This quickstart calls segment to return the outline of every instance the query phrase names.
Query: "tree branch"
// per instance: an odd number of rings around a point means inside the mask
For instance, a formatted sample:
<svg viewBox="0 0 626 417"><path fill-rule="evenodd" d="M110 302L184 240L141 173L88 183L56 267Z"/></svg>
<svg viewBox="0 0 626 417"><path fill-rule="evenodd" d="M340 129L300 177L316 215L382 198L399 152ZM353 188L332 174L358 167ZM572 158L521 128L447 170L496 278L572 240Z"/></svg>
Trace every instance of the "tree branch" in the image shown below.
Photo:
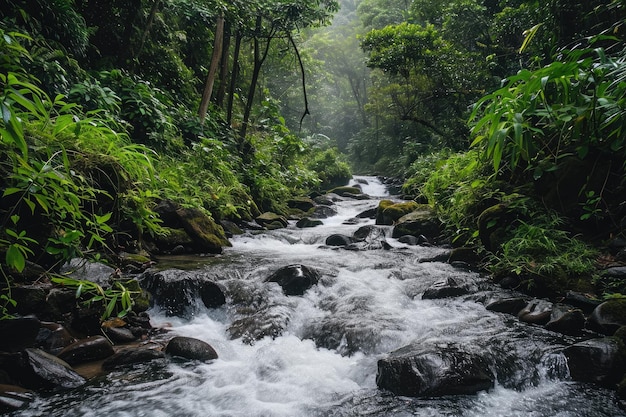
<svg viewBox="0 0 626 417"><path fill-rule="evenodd" d="M302 84L304 99L305 109L303 114L300 120L300 130L304 119L307 115L310 115L308 104L308 99L306 89L305 71L301 56L293 38L291 34L292 33L288 33L289 40L294 48L299 64L301 72L301 76Z"/></svg>

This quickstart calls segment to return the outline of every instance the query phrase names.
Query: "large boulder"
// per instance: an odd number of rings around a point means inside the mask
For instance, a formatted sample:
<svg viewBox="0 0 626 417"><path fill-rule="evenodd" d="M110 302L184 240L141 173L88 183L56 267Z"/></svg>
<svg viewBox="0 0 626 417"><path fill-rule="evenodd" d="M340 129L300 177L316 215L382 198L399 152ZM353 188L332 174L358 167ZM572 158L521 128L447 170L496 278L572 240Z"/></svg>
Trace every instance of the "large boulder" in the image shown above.
<svg viewBox="0 0 626 417"><path fill-rule="evenodd" d="M470 352L467 348L452 344L424 346L413 344L399 349L391 353L385 358L378 361L378 370L376 381L379 388L389 390L395 394L414 397L425 397L464 394L472 394L493 387L495 378L488 360L474 352Z"/></svg>
<svg viewBox="0 0 626 417"><path fill-rule="evenodd" d="M379 206L377 215L376 220L376 224L383 225L392 225L402 217L412 212L420 207L420 205L414 201L408 201L406 202L395 203L390 205L381 203Z"/></svg>
<svg viewBox="0 0 626 417"><path fill-rule="evenodd" d="M201 274L174 269L160 271L149 270L140 276L140 280L143 287L151 294L153 302L165 310L166 315L173 316L187 316L203 306L207 308L214 308L225 304L226 300L223 290L218 284Z"/></svg>
<svg viewBox="0 0 626 417"><path fill-rule="evenodd" d="M200 253L222 253L222 246L232 246L226 237L223 227L219 225L208 215L203 211L197 208L182 208L172 201L167 200L163 200L156 206L155 211L163 222L163 227L169 232L167 237L155 237L155 243L160 250L165 251L171 251L178 247L184 247L186 251Z"/></svg>
<svg viewBox="0 0 626 417"><path fill-rule="evenodd" d="M397 238L406 235L410 235L418 237L422 236L426 237L429 241L433 241L437 239L441 232L441 223L433 210L425 206L420 206L420 208L398 219L392 231L392 237Z"/></svg>
<svg viewBox="0 0 626 417"><path fill-rule="evenodd" d="M325 239L325 244L329 246L345 246L349 245L353 243L353 241L352 237L341 234L333 234L329 236L328 236L326 240Z"/></svg>
<svg viewBox="0 0 626 417"><path fill-rule="evenodd" d="M607 335L611 335L615 333L619 327L626 325L626 299L613 299L604 302L597 306L589 317L587 321L586 327L591 330Z"/></svg>
<svg viewBox="0 0 626 417"><path fill-rule="evenodd" d="M441 299L446 298L457 297L468 294L469 292L468 288L464 286L460 286L453 278L448 278L447 280L440 282L436 283L425 291L422 296L422 299Z"/></svg>
<svg viewBox="0 0 626 417"><path fill-rule="evenodd" d="M582 331L585 325L585 315L581 309L577 309L562 305L558 305L553 308L549 322L545 326L548 330L572 336L581 334Z"/></svg>
<svg viewBox="0 0 626 417"><path fill-rule="evenodd" d="M193 338L177 336L171 339L166 346L165 352L170 355L192 360L196 360L205 361L217 359L218 355L211 345L201 340Z"/></svg>
<svg viewBox="0 0 626 417"><path fill-rule="evenodd" d="M300 210L303 212L307 212L313 208L316 204L313 200L307 197L296 197L287 201L287 207Z"/></svg>
<svg viewBox="0 0 626 417"><path fill-rule="evenodd" d="M317 206L316 206L313 212L310 217L316 219L323 219L337 215L337 211L332 207L328 205L319 205Z"/></svg>
<svg viewBox="0 0 626 417"><path fill-rule="evenodd" d="M74 365L106 358L114 354L115 353L112 345L104 336L93 336L86 339L82 339L75 342L64 348L57 356L69 364Z"/></svg>
<svg viewBox="0 0 626 417"><path fill-rule="evenodd" d="M567 359L571 377L575 381L591 382L606 386L612 387L620 381L624 375L625 365L623 356L620 350L622 345L619 340L612 338L602 338L600 339L592 339L577 343L564 349L563 352Z"/></svg>
<svg viewBox="0 0 626 417"><path fill-rule="evenodd" d="M289 265L279 269L265 280L267 282L276 282L281 286L284 294L287 295L303 295L307 289L314 285L319 281L320 273L316 270L307 266L298 264Z"/></svg>
<svg viewBox="0 0 626 417"><path fill-rule="evenodd" d="M511 298L499 299L489 302L486 306L486 310L497 312L509 314L517 316L520 311L525 308L528 303L526 299L519 297L513 297Z"/></svg>
<svg viewBox="0 0 626 417"><path fill-rule="evenodd" d="M264 212L255 218L255 221L260 225L266 228L271 230L286 227L288 226L288 220L283 216L276 213L270 212Z"/></svg>
<svg viewBox="0 0 626 417"><path fill-rule="evenodd" d="M37 390L41 389L46 390L61 390L77 388L86 382L84 378L77 373L64 361L39 349L28 348L20 353L0 356L0 366L8 375L14 383L25 388Z"/></svg>

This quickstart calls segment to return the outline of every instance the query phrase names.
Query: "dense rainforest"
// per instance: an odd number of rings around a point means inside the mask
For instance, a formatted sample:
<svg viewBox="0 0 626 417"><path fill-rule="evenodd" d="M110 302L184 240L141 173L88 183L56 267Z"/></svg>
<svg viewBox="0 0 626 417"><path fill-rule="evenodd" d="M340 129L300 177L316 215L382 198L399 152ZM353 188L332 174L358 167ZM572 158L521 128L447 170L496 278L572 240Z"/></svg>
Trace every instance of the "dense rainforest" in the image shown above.
<svg viewBox="0 0 626 417"><path fill-rule="evenodd" d="M87 380L70 369L70 382L56 374L27 381L31 363L64 368L114 356L121 366L179 355L163 345L164 328L152 327L147 311L158 295L175 323L198 298L208 310L230 303L228 320L214 317L227 356L269 338L304 350L312 363L320 352L332 361L360 354L368 377L355 382L351 370L348 388L327 389L334 405L341 390L385 389L385 357L403 351L407 336L435 339L477 330L490 340L467 338L495 361L461 383L475 386L451 394L468 394L491 389L501 376L523 375L524 385L500 386L494 394L541 384L525 374L547 370L547 378L598 383L617 392L624 408L626 348L626 0L427 0L0 0L0 336L0 367L0 383L46 392L83 386ZM461 340L444 339L425 356L452 354L454 366L433 365L456 371L477 358ZM200 273L158 267L159 261L211 259L226 276L212 281ZM592 338L591 355L606 353L610 360L583 355L580 363L595 366L576 375L576 363L555 350ZM283 241L306 248L316 268L293 263L276 271ZM198 338L182 338L187 360L217 360L218 352ZM518 320L499 328L488 306L493 293ZM38 406L32 398L0 397L0 412ZM392 192L366 209L364 187L385 184ZM286 365L283 357L266 367L264 352L258 375L305 369ZM427 280L442 276L445 295L430 298ZM318 220L339 215L333 206L355 215L339 225ZM423 299L472 296L446 304L448 312ZM338 226L323 244L312 229ZM235 252L242 242L279 249ZM434 330L414 317L433 313ZM287 289L292 277L307 281L305 288ZM372 222L350 235L338 233L362 222ZM508 333L526 320L522 338ZM129 358L114 344L133 344ZM157 348L136 346L153 337ZM439 255L417 259L418 250ZM531 365L515 369L521 357ZM180 283L197 285L194 294ZM372 365L379 359L375 384ZM419 373L413 360L406 368ZM392 366L390 375L405 375ZM317 294L303 294L315 285Z"/></svg>
<svg viewBox="0 0 626 417"><path fill-rule="evenodd" d="M0 13L1 159L0 250L3 281L2 310L5 315L15 306L10 291L15 281L37 279L45 272L55 275L67 260L80 257L123 266L130 253L139 264L150 264L149 252L160 245L172 247L182 238L163 221L173 212L186 211L189 216L204 216L204 250L218 252L228 243L223 227L234 222L244 227L262 213L294 214L288 200L347 183L352 171L403 178L403 196L432 207L446 226L446 238L452 245L473 247L481 262L497 277L513 274L529 289L575 288L615 298L626 291L625 281L596 274L598 266L622 261L626 212L624 194L626 90L623 41L624 1L604 0L580 2L503 0L499 1L345 0L284 1L156 0L115 1L111 0L4 1ZM129 309L128 293L123 291L117 300Z"/></svg>

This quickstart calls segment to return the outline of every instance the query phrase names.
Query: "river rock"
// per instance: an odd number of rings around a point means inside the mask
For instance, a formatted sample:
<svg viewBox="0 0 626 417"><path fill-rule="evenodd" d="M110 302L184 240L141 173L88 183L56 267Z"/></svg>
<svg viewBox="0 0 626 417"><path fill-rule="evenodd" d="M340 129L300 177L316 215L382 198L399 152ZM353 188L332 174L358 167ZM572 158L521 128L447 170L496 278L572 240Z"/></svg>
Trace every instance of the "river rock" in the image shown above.
<svg viewBox="0 0 626 417"><path fill-rule="evenodd" d="M112 267L99 262L90 262L82 258L73 258L61 268L61 273L78 280L85 280L97 283L102 286L109 286L109 280L115 271L115 268Z"/></svg>
<svg viewBox="0 0 626 417"><path fill-rule="evenodd" d="M242 229L235 223L231 221L223 219L220 222L220 224L224 230L227 236L240 235L244 233Z"/></svg>
<svg viewBox="0 0 626 417"><path fill-rule="evenodd" d="M591 330L607 335L612 335L620 327L626 324L626 299L613 299L604 302L594 309L587 321L586 327Z"/></svg>
<svg viewBox="0 0 626 417"><path fill-rule="evenodd" d="M13 363L13 369L18 374L13 376L18 380L20 386L31 389L60 390L77 388L86 382L84 378L78 374L64 361L39 349L29 348L22 352L18 360Z"/></svg>
<svg viewBox="0 0 626 417"><path fill-rule="evenodd" d="M14 352L22 350L27 347L34 347L41 324L37 318L33 317L17 317L19 318L6 319L0 320L0 351Z"/></svg>
<svg viewBox="0 0 626 417"><path fill-rule="evenodd" d="M153 302L165 310L166 315L173 316L187 316L202 305L207 308L215 308L225 304L226 300L224 293L220 285L212 281L206 276L197 272L191 272L174 269L158 271L147 270L140 278L141 285L151 294Z"/></svg>
<svg viewBox="0 0 626 417"><path fill-rule="evenodd" d="M324 243L328 246L346 246L352 243L353 243L352 237L340 234L333 234L329 236L328 236Z"/></svg>
<svg viewBox="0 0 626 417"><path fill-rule="evenodd" d="M290 208L294 208L302 211L307 212L313 208L316 204L313 200L307 197L295 197L287 201L287 206Z"/></svg>
<svg viewBox="0 0 626 417"><path fill-rule="evenodd" d="M265 212L255 218L255 221L259 224L271 230L278 228L288 227L288 220L284 216L271 212Z"/></svg>
<svg viewBox="0 0 626 417"><path fill-rule="evenodd" d="M399 243L403 243L408 245L413 246L420 244L420 238L410 235L405 235L398 238ZM425 237L423 238L427 241Z"/></svg>
<svg viewBox="0 0 626 417"><path fill-rule="evenodd" d="M93 336L86 339L82 339L75 342L65 348L57 355L58 357L71 365L74 365L106 358L114 354L114 349L110 342L103 336Z"/></svg>
<svg viewBox="0 0 626 417"><path fill-rule="evenodd" d="M568 291L565 297L564 302L580 309L585 313L588 314L592 313L595 308L602 303L601 301L591 297L591 296L581 293L573 291Z"/></svg>
<svg viewBox="0 0 626 417"><path fill-rule="evenodd" d="M314 269L301 264L294 264L279 269L264 281L267 282L276 282L281 286L284 294L287 295L303 295L306 290L319 282L320 273Z"/></svg>
<svg viewBox="0 0 626 417"><path fill-rule="evenodd" d="M378 211L377 207L375 207L362 211L361 213L357 214L356 218L361 219L375 219L377 215L377 211Z"/></svg>
<svg viewBox="0 0 626 417"><path fill-rule="evenodd" d="M548 330L568 335L580 335L585 325L585 316L581 309L574 309L568 306L558 305L553 308L549 322L545 326Z"/></svg>
<svg viewBox="0 0 626 417"><path fill-rule="evenodd" d="M201 340L188 337L177 336L171 339L168 343L165 350L167 354L193 360L207 361L217 359L218 355L211 345Z"/></svg>
<svg viewBox="0 0 626 417"><path fill-rule="evenodd" d="M564 349L563 353L567 357L570 374L573 380L585 382L593 382L605 386L611 387L619 382L622 378L624 374L624 360L620 351L620 342L613 338L603 338L601 339L592 339L577 343Z"/></svg>
<svg viewBox="0 0 626 417"><path fill-rule="evenodd" d="M33 401L35 397L31 391L15 385L10 385L0 384L0 414L13 412L26 407L29 403Z"/></svg>
<svg viewBox="0 0 626 417"><path fill-rule="evenodd" d="M336 200L333 200L330 196L326 195L322 195L320 196L316 196L313 200L316 204L326 206L330 206L334 205Z"/></svg>
<svg viewBox="0 0 626 417"><path fill-rule="evenodd" d="M379 205L376 220L376 224L383 225L392 225L402 217L412 212L421 206L417 203L412 201L389 204L386 202L390 200L382 200L386 203L381 202Z"/></svg>
<svg viewBox="0 0 626 417"><path fill-rule="evenodd" d="M75 342L76 340L63 325L52 322L42 322L37 337L37 346L43 348L47 353L57 354L66 347Z"/></svg>
<svg viewBox="0 0 626 417"><path fill-rule="evenodd" d="M358 200L369 200L371 197L369 195L362 193L352 193L346 192L342 194L342 197L350 198Z"/></svg>
<svg viewBox="0 0 626 417"><path fill-rule="evenodd" d="M454 344L427 346L413 344L399 349L391 353L385 358L378 361L378 371L376 379L377 386L381 389L386 389L397 395L416 397L426 397L463 394L472 394L493 387L495 378L488 361L483 357L470 351L466 348Z"/></svg>
<svg viewBox="0 0 626 417"><path fill-rule="evenodd" d="M143 363L158 359L164 358L165 354L161 351L155 349L145 348L129 348L118 351L113 355L104 360L102 366L104 370L111 370L139 363Z"/></svg>
<svg viewBox="0 0 626 417"><path fill-rule="evenodd" d="M123 327L108 327L102 329L106 335L112 342L117 343L129 343L138 339L133 332L129 328Z"/></svg>
<svg viewBox="0 0 626 417"><path fill-rule="evenodd" d="M313 212L310 216L311 218L318 219L323 219L334 216L338 213L337 212L334 208L327 205L320 205L316 206Z"/></svg>
<svg viewBox="0 0 626 417"><path fill-rule="evenodd" d="M314 219L307 218L309 217L304 217L296 222L296 227L301 228L306 228L315 227L323 224L324 223L320 220Z"/></svg>
<svg viewBox="0 0 626 417"><path fill-rule="evenodd" d="M342 197L347 197L346 193L348 196L361 194L362 192L361 188L355 186L349 187L351 186L341 186L333 188L329 192L329 193L336 194Z"/></svg>
<svg viewBox="0 0 626 417"><path fill-rule="evenodd" d="M222 252L222 246L232 246L225 235L223 228L204 212L196 208L179 208L176 212L183 228L192 239L194 243L194 250L201 253L211 253L216 254Z"/></svg>
<svg viewBox="0 0 626 417"><path fill-rule="evenodd" d="M423 235L430 241L436 240L440 234L441 224L434 211L421 205L420 208L398 219L392 231L392 237L396 238L401 236L408 235L419 236Z"/></svg>
<svg viewBox="0 0 626 417"><path fill-rule="evenodd" d="M526 307L527 301L523 298L519 297L510 298L497 300L493 301L486 305L486 310L497 312L509 314L517 316L522 309Z"/></svg>
<svg viewBox="0 0 626 417"><path fill-rule="evenodd" d="M550 320L552 312L553 307L552 303L544 300L538 299L534 299L527 304L517 315L519 320L523 322L542 325L546 324Z"/></svg>
<svg viewBox="0 0 626 417"><path fill-rule="evenodd" d="M356 243L356 247L361 250L389 249L390 245L386 241L385 230L379 227L372 225L367 225L361 227L355 231L352 237L352 241Z"/></svg>
<svg viewBox="0 0 626 417"><path fill-rule="evenodd" d="M465 287L459 286L457 282L453 278L449 278L445 281L441 282L435 284L424 292L421 299L440 299L445 298L456 297L468 294L469 290Z"/></svg>

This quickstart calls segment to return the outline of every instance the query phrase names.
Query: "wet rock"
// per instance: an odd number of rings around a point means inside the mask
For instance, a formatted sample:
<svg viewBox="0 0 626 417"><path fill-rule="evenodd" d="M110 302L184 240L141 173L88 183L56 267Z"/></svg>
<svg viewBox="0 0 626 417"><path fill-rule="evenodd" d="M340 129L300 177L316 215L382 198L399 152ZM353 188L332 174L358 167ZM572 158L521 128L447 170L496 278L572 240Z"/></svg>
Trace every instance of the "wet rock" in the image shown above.
<svg viewBox="0 0 626 417"><path fill-rule="evenodd" d="M192 239L194 243L194 250L201 253L222 253L222 246L231 246L225 235L223 228L216 223L215 221L202 211L196 208L179 208L176 212L183 228Z"/></svg>
<svg viewBox="0 0 626 417"><path fill-rule="evenodd" d="M420 205L412 200L407 202L395 203L390 205L387 203L379 205L376 220L376 224L383 225L392 225L396 222L402 217L412 212L420 207Z"/></svg>
<svg viewBox="0 0 626 417"><path fill-rule="evenodd" d="M177 336L171 339L168 343L165 350L167 354L193 360L207 361L217 359L218 355L211 345L201 340L193 338Z"/></svg>
<svg viewBox="0 0 626 417"><path fill-rule="evenodd" d="M611 335L615 333L619 327L626 325L626 299L613 299L604 302L597 306L589 317L587 321L586 327L591 330L607 335Z"/></svg>
<svg viewBox="0 0 626 417"><path fill-rule="evenodd" d="M337 214L337 211L332 207L325 205L319 205L317 206L316 206L313 212L310 216L311 218L318 219L324 219L330 217L331 217Z"/></svg>
<svg viewBox="0 0 626 417"><path fill-rule="evenodd" d="M358 200L369 200L371 197L369 195L361 193L352 193L346 192L342 194L342 197L350 198Z"/></svg>
<svg viewBox="0 0 626 417"><path fill-rule="evenodd" d="M319 205L330 206L334 205L334 200L327 195L320 195L322 196L317 196L313 198L313 201Z"/></svg>
<svg viewBox="0 0 626 417"><path fill-rule="evenodd" d="M325 242L326 246L346 246L352 243L353 243L352 237L340 234L334 234L329 236L328 236Z"/></svg>
<svg viewBox="0 0 626 417"><path fill-rule="evenodd" d="M448 278L446 281L434 284L434 285L426 290L422 296L422 299L440 299L445 298L456 297L468 294L469 290L466 288L458 285L458 283L452 278Z"/></svg>
<svg viewBox="0 0 626 417"><path fill-rule="evenodd" d="M585 317L581 309L573 309L567 306L559 305L553 308L549 322L545 326L548 330L568 335L580 335L585 325Z"/></svg>
<svg viewBox="0 0 626 417"><path fill-rule="evenodd" d="M36 317L19 317L16 318L0 320L0 351L13 352L19 351L25 348L34 346L38 335L41 323Z"/></svg>
<svg viewBox="0 0 626 417"><path fill-rule="evenodd" d="M207 308L214 308L225 304L226 300L224 293L221 287L206 276L199 273L172 269L159 272L148 270L140 278L142 286L151 294L153 302L165 310L166 314L170 316L187 316L203 306Z"/></svg>
<svg viewBox="0 0 626 417"><path fill-rule="evenodd" d="M231 221L227 220L222 220L221 219L220 224L224 230L227 236L240 235L244 233L243 231L238 225Z"/></svg>
<svg viewBox="0 0 626 417"><path fill-rule="evenodd" d="M287 206L290 208L294 208L302 211L307 212L313 208L316 204L313 200L307 197L297 197L291 199L287 201Z"/></svg>
<svg viewBox="0 0 626 417"><path fill-rule="evenodd" d="M103 336L93 336L86 339L82 339L75 342L63 349L57 356L64 361L71 365L74 365L106 358L114 354L114 349L110 342Z"/></svg>
<svg viewBox="0 0 626 417"><path fill-rule="evenodd" d="M371 225L362 226L353 233L352 240L356 242L371 242L380 240L385 238L385 232L382 228Z"/></svg>
<svg viewBox="0 0 626 417"><path fill-rule="evenodd" d="M497 312L509 314L517 316L522 309L526 307L527 302L524 298L517 297L513 298L510 298L493 301L486 305L486 310Z"/></svg>
<svg viewBox="0 0 626 417"><path fill-rule="evenodd" d="M35 396L31 391L18 386L0 384L0 414L13 412L24 408L34 400Z"/></svg>
<svg viewBox="0 0 626 417"><path fill-rule="evenodd" d="M294 264L279 269L264 281L267 282L276 282L281 286L284 294L287 295L303 295L305 291L315 284L319 281L320 273L314 269L301 264Z"/></svg>
<svg viewBox="0 0 626 417"><path fill-rule="evenodd" d="M412 235L418 237L421 235L425 236L429 241L433 241L437 239L441 231L441 224L435 213L430 209L420 205L420 209L414 211L398 219L392 231L392 237L396 238L405 235Z"/></svg>
<svg viewBox="0 0 626 417"><path fill-rule="evenodd" d="M459 247L451 249L450 256L448 262L451 263L459 261L464 262L471 265L475 265L480 262L481 258L478 254L476 248L472 247Z"/></svg>
<svg viewBox="0 0 626 417"><path fill-rule="evenodd" d="M506 289L515 289L519 287L521 283L520 277L512 275L509 275L504 277L497 283L499 284L501 288Z"/></svg>
<svg viewBox="0 0 626 417"><path fill-rule="evenodd" d="M12 287L11 292L11 296L17 302L15 307L9 305L8 308L10 313L24 316L33 315L42 320L53 320L57 318L47 302L47 296L51 286L49 285L31 284L33 285L21 285Z"/></svg>
<svg viewBox="0 0 626 417"><path fill-rule="evenodd" d="M18 361L14 364L18 374L16 377L20 385L30 389L61 390L77 388L85 383L85 379L78 374L64 361L39 349L33 349L29 348L22 352Z"/></svg>
<svg viewBox="0 0 626 417"><path fill-rule="evenodd" d="M360 219L374 219L376 218L378 209L375 207L366 210L358 214L357 215L356 217Z"/></svg>
<svg viewBox="0 0 626 417"><path fill-rule="evenodd" d="M410 235L405 235L398 238L398 242L403 243L412 246L414 246L420 244L420 238Z"/></svg>
<svg viewBox="0 0 626 417"><path fill-rule="evenodd" d="M450 344L446 345L422 346L413 344L402 348L390 353L388 357L378 361L378 371L376 379L377 386L381 389L386 389L397 395L416 397L427 397L448 395L471 394L493 387L495 378L488 361L483 357L460 346Z"/></svg>
<svg viewBox="0 0 626 417"><path fill-rule="evenodd" d="M564 301L568 304L581 309L584 313L589 314L599 305L601 304L601 301L593 298L585 294L573 291L567 291Z"/></svg>
<svg viewBox="0 0 626 417"><path fill-rule="evenodd" d="M542 325L546 324L550 320L552 312L553 306L550 302L540 299L536 299L529 302L518 314L518 319L523 322Z"/></svg>
<svg viewBox="0 0 626 417"><path fill-rule="evenodd" d="M129 343L138 339L134 334L129 328L121 327L110 327L103 330L106 335L112 342L117 343Z"/></svg>
<svg viewBox="0 0 626 417"><path fill-rule="evenodd" d="M361 194L362 192L361 188L355 187L344 186L340 186L332 189L328 192L331 193L336 194L342 197L346 197L346 194L353 195Z"/></svg>
<svg viewBox="0 0 626 417"><path fill-rule="evenodd" d="M323 224L324 223L320 220L314 219L307 218L309 217L304 217L296 222L296 227L301 228L306 228L315 227Z"/></svg>
<svg viewBox="0 0 626 417"><path fill-rule="evenodd" d="M76 340L63 325L52 322L42 322L37 337L37 346L42 348L49 353L58 354L63 349L76 341Z"/></svg>
<svg viewBox="0 0 626 417"><path fill-rule="evenodd" d="M105 360L102 365L103 369L108 371L139 363L145 363L153 360L165 358L165 354L161 351L148 348L127 348L119 351Z"/></svg>
<svg viewBox="0 0 626 417"><path fill-rule="evenodd" d="M563 352L568 361L568 365L572 379L576 381L591 382L610 387L617 383L622 379L624 372L624 361L620 351L620 342L612 338L603 338L601 339L592 339L577 343L564 349Z"/></svg>
<svg viewBox="0 0 626 417"><path fill-rule="evenodd" d="M255 218L255 221L259 224L271 230L277 228L280 224L279 228L288 226L288 221L285 217L275 213L271 212L265 212Z"/></svg>
<svg viewBox="0 0 626 417"><path fill-rule="evenodd" d="M61 272L71 278L79 280L85 280L97 283L102 286L108 285L110 277L114 274L116 268L97 262L90 262L81 258L73 258L61 268Z"/></svg>

